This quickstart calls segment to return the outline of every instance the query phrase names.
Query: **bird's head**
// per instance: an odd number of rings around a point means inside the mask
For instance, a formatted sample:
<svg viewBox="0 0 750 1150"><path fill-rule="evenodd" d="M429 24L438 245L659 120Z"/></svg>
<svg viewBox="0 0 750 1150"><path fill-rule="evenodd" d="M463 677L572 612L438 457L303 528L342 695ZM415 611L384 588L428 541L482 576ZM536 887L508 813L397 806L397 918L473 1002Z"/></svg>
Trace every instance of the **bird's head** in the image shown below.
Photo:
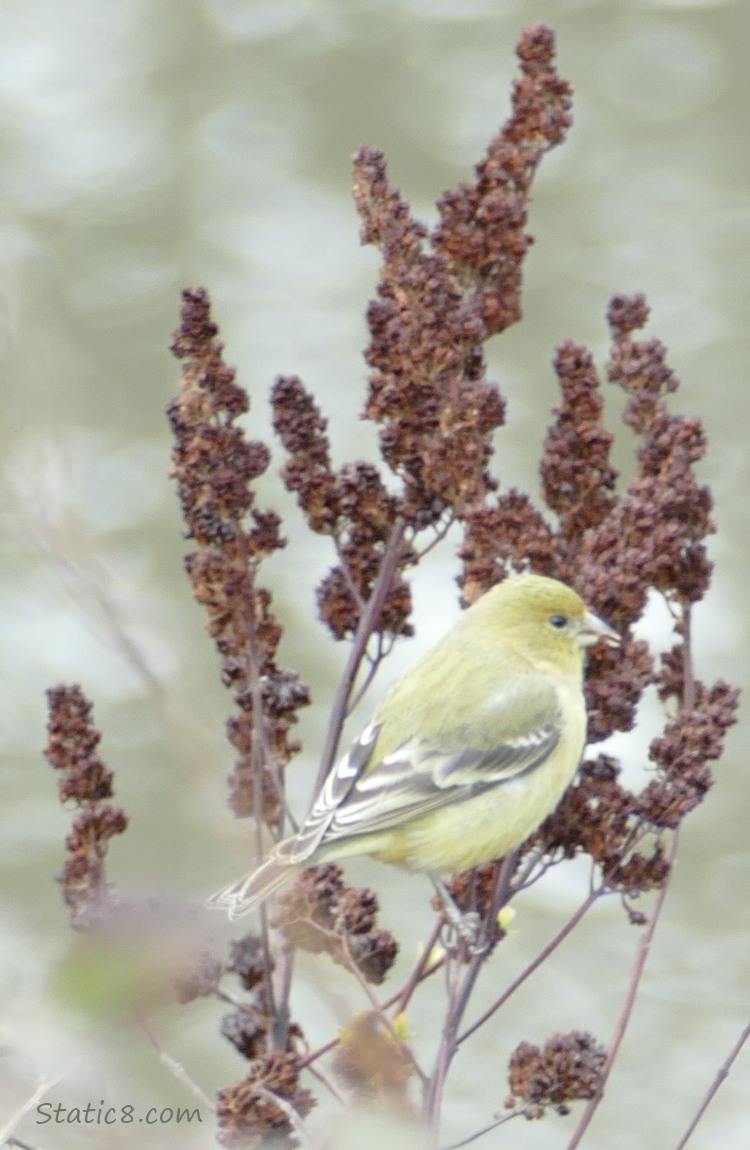
<svg viewBox="0 0 750 1150"><path fill-rule="evenodd" d="M531 574L523 574L508 578L477 601L472 610L482 606L487 613L488 625L501 627L506 635L515 635L519 647L535 651L539 657L553 662L573 656L581 660L586 649L600 642L614 647L620 644L620 635L592 612L579 594L566 584L548 577Z"/></svg>

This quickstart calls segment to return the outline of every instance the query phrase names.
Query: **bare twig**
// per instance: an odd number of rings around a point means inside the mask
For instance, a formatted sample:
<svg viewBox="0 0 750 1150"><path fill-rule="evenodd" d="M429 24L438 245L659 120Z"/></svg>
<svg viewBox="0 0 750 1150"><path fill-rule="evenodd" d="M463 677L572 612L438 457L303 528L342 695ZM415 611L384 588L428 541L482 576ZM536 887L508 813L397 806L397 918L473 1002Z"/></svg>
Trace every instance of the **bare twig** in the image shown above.
<svg viewBox="0 0 750 1150"><path fill-rule="evenodd" d="M527 1108L525 1104L508 1112L484 1127L465 1138L450 1144L442 1148L442 1150L459 1150L459 1148L465 1146L478 1139L499 1126L511 1120L524 1114Z"/></svg>
<svg viewBox="0 0 750 1150"><path fill-rule="evenodd" d="M279 795L283 796L281 807L281 831L286 804L286 792L277 764L270 752L264 716L264 703L260 681L260 658L256 623L254 570L244 535L238 535L238 541L244 564L252 579L249 603L240 605L236 600L232 604L236 637L244 636L246 640L240 644L245 654L246 673L253 700L251 718L253 734L252 745L252 790L254 817L254 840L256 865L260 865L264 854L263 831L264 826L262 785L263 767L268 766L273 772ZM260 918L266 984L269 996L269 1011L273 1019L273 1038L278 1049L283 1049L286 1041L286 1022L288 1018L288 986L286 987L287 997L278 997L272 977L273 963L270 932L266 907L262 904Z"/></svg>
<svg viewBox="0 0 750 1150"><path fill-rule="evenodd" d="M669 887L669 874L658 893L649 922L641 938L622 1010L610 1043L597 1092L589 1101L574 1133L567 1146L567 1150L576 1150L602 1099L610 1072L626 1032L635 1003L645 965L649 955L651 943L665 902ZM677 853L679 841L679 827L673 834L668 860L670 871Z"/></svg>
<svg viewBox="0 0 750 1150"><path fill-rule="evenodd" d="M350 950L347 936L337 938L347 967L357 980L370 1003L375 1014L402 1051L417 1075L423 1083L427 1083L427 1076L418 1063L414 1054L409 1045L399 1033L391 1019L387 1015L385 1006L378 999L367 980L358 966Z"/></svg>
<svg viewBox="0 0 750 1150"><path fill-rule="evenodd" d="M280 931L275 954L276 977L271 979L270 970L267 974L266 984L273 992L273 1001L275 1006L271 1036L270 1048L281 1053L286 1048L290 1018L289 1005L294 964L294 951L285 933ZM268 923L264 915L264 926Z"/></svg>
<svg viewBox="0 0 750 1150"><path fill-rule="evenodd" d="M216 1108L214 1103L196 1082L192 1078L181 1063L176 1060L164 1047L147 1018L141 1012L136 1012L136 1016L141 1027L149 1040L156 1050L161 1061L178 1081L203 1105L213 1112Z"/></svg>
<svg viewBox="0 0 750 1150"><path fill-rule="evenodd" d="M728 1076L732 1066L750 1035L750 1020L744 1028L729 1054L718 1070L715 1077L701 1103L683 1135L677 1144L674 1150L683 1150L723 1082Z"/></svg>
<svg viewBox="0 0 750 1150"><path fill-rule="evenodd" d="M392 585L401 557L405 525L403 519L397 518L387 545L384 551L379 573L366 607L360 618L347 662L334 700L324 749L314 793L319 791L334 762L342 730L347 714L351 695L360 665Z"/></svg>
<svg viewBox="0 0 750 1150"><path fill-rule="evenodd" d="M492 898L482 924L482 930L476 944L476 949L469 961L462 983L450 976L455 962L449 962L447 966L449 981L449 1002L434 1071L430 1080L425 1100L425 1113L432 1131L436 1135L438 1127L445 1083L450 1065L458 1047L458 1030L480 972L488 954L497 914L507 899L518 852L512 851L505 857L496 877Z"/></svg>
<svg viewBox="0 0 750 1150"><path fill-rule="evenodd" d="M397 1004L397 1014L405 1010L418 984L445 963L447 956L442 956L430 963L431 956L438 941L442 928L442 922L439 918L434 925L430 936L405 986L394 996L385 1003L386 1008Z"/></svg>
<svg viewBox="0 0 750 1150"><path fill-rule="evenodd" d="M315 1140L298 1113L289 1102L267 1087L257 1081L254 1085L255 1092L282 1111L305 1146L310 1150L321 1150L320 1144Z"/></svg>
<svg viewBox="0 0 750 1150"><path fill-rule="evenodd" d="M590 893L564 926L515 980L511 982L501 996L473 1023L456 1039L457 1048L491 1018L569 935L602 894L602 889Z"/></svg>
<svg viewBox="0 0 750 1150"><path fill-rule="evenodd" d="M377 636L377 650L369 659L369 665L363 680L350 700L347 709L347 716L353 712L364 697L372 683L382 661L385 652L384 647L383 636L379 633Z"/></svg>
<svg viewBox="0 0 750 1150"><path fill-rule="evenodd" d="M10 1140L13 1133L24 1117L34 1109L40 1101L50 1090L67 1076L69 1069L50 1079L42 1079L33 1093L9 1119L0 1129L0 1146Z"/></svg>
<svg viewBox="0 0 750 1150"><path fill-rule="evenodd" d="M340 1036L330 1040L298 1060L298 1068L301 1069L311 1068L315 1062L336 1048L341 1042Z"/></svg>
<svg viewBox="0 0 750 1150"><path fill-rule="evenodd" d="M435 525L433 538L418 552L418 561L420 561L436 547L447 535L450 529L456 521L454 514L449 514L443 522Z"/></svg>
<svg viewBox="0 0 750 1150"><path fill-rule="evenodd" d="M597 1091L588 1103L566 1150L575 1150L582 1138L602 1100L608 1078L626 1032L634 1006L651 945L668 892L679 845L681 825L677 825L673 833L667 860L667 871L657 895L649 922L641 938L623 1006L610 1044ZM696 693L692 658L690 605L685 603L683 611L683 664L682 708L688 712L695 707Z"/></svg>
<svg viewBox="0 0 750 1150"><path fill-rule="evenodd" d="M335 1083L329 1075L313 1062L302 1060L300 1063L300 1069L304 1066L331 1094L342 1106L346 1106L347 1100L344 1096L338 1089ZM330 1044L331 1048L335 1044Z"/></svg>

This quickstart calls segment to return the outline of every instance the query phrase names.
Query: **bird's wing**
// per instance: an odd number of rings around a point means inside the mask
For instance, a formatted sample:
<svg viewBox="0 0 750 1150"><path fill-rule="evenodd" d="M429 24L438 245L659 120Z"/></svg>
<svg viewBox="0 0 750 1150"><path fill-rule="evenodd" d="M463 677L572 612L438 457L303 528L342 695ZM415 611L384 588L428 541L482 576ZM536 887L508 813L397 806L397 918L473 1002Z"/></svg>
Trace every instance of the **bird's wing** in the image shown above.
<svg viewBox="0 0 750 1150"><path fill-rule="evenodd" d="M493 701L491 718L480 747L461 731L435 742L416 735L407 738L377 761L370 762L380 742L381 724L375 719L328 776L300 832L281 846L289 862L304 861L320 846L344 838L391 830L442 806L476 796L484 790L530 772L547 759L559 742L563 722L556 690L547 682L542 689L535 683L531 723L521 731L508 713L519 707L519 690L514 688Z"/></svg>

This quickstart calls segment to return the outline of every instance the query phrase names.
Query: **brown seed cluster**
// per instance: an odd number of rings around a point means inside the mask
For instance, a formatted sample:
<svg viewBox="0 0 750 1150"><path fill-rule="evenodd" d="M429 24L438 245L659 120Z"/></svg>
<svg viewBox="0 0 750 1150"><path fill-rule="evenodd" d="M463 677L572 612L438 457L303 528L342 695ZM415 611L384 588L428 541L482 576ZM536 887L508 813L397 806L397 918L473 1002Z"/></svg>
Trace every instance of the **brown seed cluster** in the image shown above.
<svg viewBox="0 0 750 1150"><path fill-rule="evenodd" d="M633 333L646 323L649 313L642 296L613 298L608 315L613 338L608 377L629 396L623 418L638 438L636 475L621 495L616 491L617 473L608 460L613 437L604 425L600 381L589 349L569 341L558 349L554 364L562 392L540 466L546 506L558 516L555 530L523 494L513 491L500 495L496 507L477 508L468 518L462 551L464 596L469 602L503 576L507 565L517 570L527 567L572 583L612 625L624 631L642 614L649 591L656 589L684 604L695 602L705 591L710 570L705 551L704 537L712 531L710 493L696 483L692 468L705 452L705 438L698 420L668 413L664 397L679 385L667 363L665 349L658 340L634 340ZM646 668L639 667L634 677L642 688ZM638 651L625 652L630 672Z"/></svg>
<svg viewBox="0 0 750 1150"><path fill-rule="evenodd" d="M658 832L675 828L690 811L700 803L713 782L709 763L720 757L726 731L736 720L738 691L720 681L710 688L694 683L695 701L691 709L681 708L675 720L666 725L664 734L652 742L649 757L656 767L656 776L637 795L618 783L619 764L605 754L583 764L578 783L569 789L555 812L546 821L532 841L553 856L558 852L569 858L581 849L599 865L606 887L630 897L661 887L668 870ZM641 921L643 916L631 911L632 921ZM648 850L635 849L645 843Z"/></svg>
<svg viewBox="0 0 750 1150"><path fill-rule="evenodd" d="M313 531L333 537L339 561L326 576L318 590L319 614L337 640L355 633L362 611L379 573L385 547L393 531L397 516L398 500L386 490L376 466L363 461L346 464L338 471L333 471L326 431L327 425L314 400L297 377L280 377L275 383L271 398L274 415L274 426L289 456L281 471L288 489L296 494L309 526ZM410 635L411 598L408 585L398 577L388 592L382 607L376 629L382 636ZM405 549L400 564L402 568L412 558Z"/></svg>
<svg viewBox="0 0 750 1150"><path fill-rule="evenodd" d="M581 564L585 587L590 588L597 606L618 627L629 625L642 613L649 590L657 590L683 606L698 601L707 589L711 566L706 556L705 537L715 529L710 517L711 497L707 487L697 484L693 468L705 453L705 436L699 420L669 413L664 397L676 390L679 382L666 362L666 351L660 340L635 340L634 333L648 321L648 309L642 296L613 298L608 314L613 340L607 377L628 395L623 419L638 438L636 475L604 521L582 538Z"/></svg>
<svg viewBox="0 0 750 1150"><path fill-rule="evenodd" d="M77 928L90 926L111 910L113 890L105 875L105 859L111 837L125 831L128 821L124 812L107 801L113 796L113 776L96 753L102 735L92 722L92 703L87 700L78 685L57 687L47 691L49 712L47 745L44 753L53 768L61 772L59 791L61 802L73 801L80 809L66 840L67 859L58 879L71 914L72 925Z"/></svg>
<svg viewBox="0 0 750 1150"><path fill-rule="evenodd" d="M543 154L562 141L570 120L571 91L554 69L554 36L548 28L538 24L524 33L518 47L522 75L514 86L512 114L477 167L475 180L445 194L438 204L440 220L432 232L412 217L408 204L388 180L383 153L365 146L355 156L353 193L362 222L362 241L379 247L383 260L377 296L367 310L371 339L365 355L371 370L364 416L378 424L382 458L402 484L396 495L373 465L360 461L332 470L324 416L296 376L278 379L273 394L275 426L290 457L283 471L288 488L296 493L312 530L333 536L339 560L319 588L320 615L337 639L354 634L378 573L384 549L397 519L405 525L405 541L398 567L401 573L419 558L413 542L427 528L442 534L454 519L468 520L498 485L489 469L493 434L504 422L505 402L496 384L486 378L483 342L519 318L522 263L532 239L525 231L532 181ZM400 575L390 587L376 630L383 635L409 635L410 596Z"/></svg>
<svg viewBox="0 0 750 1150"><path fill-rule="evenodd" d="M588 348L569 342L559 348L554 362L563 397L547 436L541 467L545 504L558 518L553 527L524 494L511 490L468 516L461 556L464 561L464 596L470 599L503 576L506 569L530 569L571 582L601 615L624 635L620 649L598 648L591 653L587 681L590 744L618 730L630 730L643 689L653 682L662 700L679 709L649 750L657 775L638 795L621 786L618 762L605 755L584 764L577 783L529 843L553 860L583 851L597 864L606 887L630 897L661 887L668 871L658 832L673 828L701 801L712 782L710 762L720 757L726 731L735 720L739 692L720 681L710 688L694 680L687 631L690 606L703 596L711 572L705 549L705 536L712 531L710 492L695 481L694 467L705 451L705 438L699 420L669 413L665 398L679 386L659 340L636 340L635 333L649 318L643 296L614 298L608 314L613 340L607 377L626 391L625 422L636 436L636 474L621 494L609 458L613 437L605 427L600 381ZM654 591L666 597L674 616L678 644L655 665L647 643L628 634ZM498 868L492 866L480 876L455 876L451 887L459 902L485 911ZM644 917L628 907L633 922Z"/></svg>
<svg viewBox="0 0 750 1150"><path fill-rule="evenodd" d="M558 75L554 67L555 43L553 30L539 23L524 31L516 48L522 75L514 82L511 117L491 142L484 159L477 167L477 180L445 193L438 203L440 222L435 234L435 247L448 257L458 276L475 299L487 336L500 332L521 318L522 262L533 239L525 232L532 182L540 161L548 150L562 143L572 122L572 86Z"/></svg>
<svg viewBox="0 0 750 1150"><path fill-rule="evenodd" d="M377 926L378 901L373 892L344 883L342 868L336 864L327 864L304 871L279 899L278 922L294 946L314 953L327 952L339 964L348 968L354 964L369 982L377 985L382 983L396 958L398 950L397 942L389 932Z"/></svg>
<svg viewBox="0 0 750 1150"><path fill-rule="evenodd" d="M444 515L459 513L482 495L491 482L487 467L491 453L491 434L504 421L504 402L495 384L486 380L482 344L488 333L477 294L465 290L449 257L429 245L425 228L410 217L408 205L388 182L383 155L367 147L354 158L354 198L363 221L362 242L377 243L383 258L378 298L370 303L367 316L372 339L365 355L371 370L365 416L380 425L381 452L386 463L403 481L403 517L416 530L437 524Z"/></svg>
<svg viewBox="0 0 750 1150"><path fill-rule="evenodd" d="M217 1097L218 1141L225 1147L241 1147L245 1150L265 1144L271 1144L280 1150L297 1145L297 1141L289 1136L293 1126L290 1116L290 1110L303 1119L312 1109L316 1102L311 1092L299 1083L299 1071L296 1057L288 1053L268 1054L254 1063L247 1076L234 1085L220 1090Z"/></svg>
<svg viewBox="0 0 750 1150"><path fill-rule="evenodd" d="M239 756L231 779L232 805L238 815L256 815L271 827L279 826L283 817L283 769L299 746L288 737L299 708L310 703L308 687L296 674L278 667L276 653L282 630L271 609L271 593L256 582L261 561L284 546L277 514L255 508L254 482L266 470L271 455L264 443L248 440L237 419L249 409L248 395L235 381L235 370L224 363L206 291L184 291L181 323L171 348L176 356L185 361L179 391L167 408L174 436L173 475L177 482L187 534L198 546L185 560L195 597L209 616L207 627L221 655L223 681L232 688L240 712L228 721L228 737Z"/></svg>
<svg viewBox="0 0 750 1150"><path fill-rule="evenodd" d="M582 345L569 341L557 348L554 364L563 400L554 410L555 420L548 432L540 468L545 502L557 517L557 534L571 556L587 530L595 530L611 513L617 501L615 490L618 476L610 461L610 451L615 437L604 425L604 409L598 377L591 352Z"/></svg>
<svg viewBox="0 0 750 1150"><path fill-rule="evenodd" d="M587 1032L573 1031L564 1035L556 1034L542 1047L523 1041L512 1054L509 1065L509 1082L511 1095L506 1104L509 1109L523 1105L527 1119L540 1119L548 1107L553 1107L559 1114L568 1114L570 1102L592 1098L601 1084L606 1055L604 1048Z"/></svg>
<svg viewBox="0 0 750 1150"><path fill-rule="evenodd" d="M738 691L720 680L709 688L698 682L694 683L695 701L691 710L683 709L674 720L666 725L663 735L653 740L649 753L650 760L656 765L658 777L647 786L639 797L641 815L657 828L673 828L702 800L713 781L709 763L721 757L725 733L736 720Z"/></svg>
<svg viewBox="0 0 750 1150"><path fill-rule="evenodd" d="M571 857L579 851L586 853L597 865L607 886L630 896L660 887L668 871L659 842L652 844L648 858L632 848L636 839L640 842L641 812L638 798L618 782L619 765L611 756L600 755L597 759L583 763L577 784L568 790L554 813L548 818L532 841L542 846L551 857Z"/></svg>
<svg viewBox="0 0 750 1150"><path fill-rule="evenodd" d="M580 528L569 534L563 572L615 626L625 631L643 612L648 594L658 590L672 606L679 643L654 666L644 643L627 639L622 652L607 652L594 662L588 685L591 740L630 726L643 686L655 681L661 699L673 702L680 710L649 750L658 774L638 796L624 790L616 780L615 768L603 773L601 759L585 767L578 787L571 789L540 835L549 850L562 846L569 853L573 839L599 863L607 884L630 895L660 886L668 869L659 842L654 841L646 854L631 848L648 833L674 827L701 801L712 781L709 763L720 756L726 730L734 723L739 693L721 681L709 688L693 679L685 626L691 605L703 596L711 573L704 540L712 530L710 492L696 482L693 468L705 452L705 437L698 420L669 413L664 399L679 387L659 340L635 340L634 334L648 319L648 310L642 296L613 298L608 316L614 339L607 376L627 392L624 420L637 437L636 473L622 496L585 497L586 478L571 485L574 496L562 513L573 518ZM542 467L548 493L566 469L557 457L549 461L549 445L560 438L553 428ZM602 438L595 436L594 470L603 471ZM571 379L568 354L565 370L557 363L565 394ZM596 387L596 379L586 367L587 387ZM594 518L586 523L584 512L587 501ZM613 486L606 471L605 493Z"/></svg>

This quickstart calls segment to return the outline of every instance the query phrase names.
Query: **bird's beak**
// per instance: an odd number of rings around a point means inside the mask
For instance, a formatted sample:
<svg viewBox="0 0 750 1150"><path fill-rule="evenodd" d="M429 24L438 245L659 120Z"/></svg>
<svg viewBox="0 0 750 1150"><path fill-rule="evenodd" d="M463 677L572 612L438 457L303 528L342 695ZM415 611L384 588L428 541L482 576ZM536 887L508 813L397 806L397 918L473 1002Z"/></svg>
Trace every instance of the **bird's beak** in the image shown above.
<svg viewBox="0 0 750 1150"><path fill-rule="evenodd" d="M621 642L621 636L599 618L591 612L587 612L582 622L578 635L579 642L586 647L592 646L603 640L609 647L618 647Z"/></svg>

